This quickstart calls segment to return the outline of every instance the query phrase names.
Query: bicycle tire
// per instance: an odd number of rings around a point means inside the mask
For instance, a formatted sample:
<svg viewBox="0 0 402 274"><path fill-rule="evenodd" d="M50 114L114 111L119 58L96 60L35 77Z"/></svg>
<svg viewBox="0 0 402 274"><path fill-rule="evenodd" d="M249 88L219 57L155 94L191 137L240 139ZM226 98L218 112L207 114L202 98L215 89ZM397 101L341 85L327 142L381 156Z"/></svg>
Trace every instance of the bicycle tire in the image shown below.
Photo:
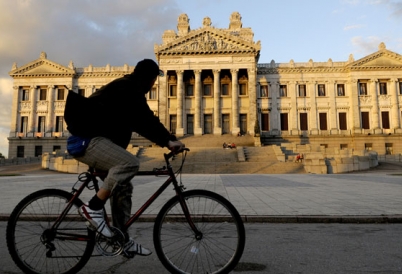
<svg viewBox="0 0 402 274"><path fill-rule="evenodd" d="M25 273L33 274L44 273L56 273L65 274L76 273L83 268L91 256L94 248L95 233L88 229L83 218L78 215L77 208L83 204L80 199L76 199L66 216L64 217L56 231L50 229L62 212L73 195L65 191L57 189L44 189L33 193L24 198L15 208L10 216L7 224L6 235L7 244L9 252L13 260L20 269ZM48 243L48 247L45 246L44 242ZM50 239L48 242L44 239Z"/></svg>
<svg viewBox="0 0 402 274"><path fill-rule="evenodd" d="M188 208L192 219L196 227L202 234L202 239L197 240L184 215L179 200L177 196L169 200L162 208L155 221L153 234L155 250L160 260L166 269L172 273L228 273L235 268L243 253L246 239L244 224L236 208L225 198L213 192L205 190L191 190L182 193Z"/></svg>

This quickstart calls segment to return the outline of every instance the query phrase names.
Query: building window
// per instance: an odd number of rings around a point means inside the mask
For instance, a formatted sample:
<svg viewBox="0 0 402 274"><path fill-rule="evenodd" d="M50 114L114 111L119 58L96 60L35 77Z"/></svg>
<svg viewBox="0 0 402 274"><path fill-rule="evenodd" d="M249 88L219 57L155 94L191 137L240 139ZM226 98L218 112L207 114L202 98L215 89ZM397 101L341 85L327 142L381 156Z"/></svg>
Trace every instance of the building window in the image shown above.
<svg viewBox="0 0 402 274"><path fill-rule="evenodd" d="M339 113L339 129L342 130L347 130L347 117L346 113Z"/></svg>
<svg viewBox="0 0 402 274"><path fill-rule="evenodd" d="M150 100L156 100L157 98L156 93L157 95L156 87L153 87L148 94Z"/></svg>
<svg viewBox="0 0 402 274"><path fill-rule="evenodd" d="M21 119L21 123L20 132L23 133L27 133L28 129L28 116L22 116Z"/></svg>
<svg viewBox="0 0 402 274"><path fill-rule="evenodd" d="M85 97L85 89L79 89L78 92L78 94L84 97Z"/></svg>
<svg viewBox="0 0 402 274"><path fill-rule="evenodd" d="M170 115L170 131L173 135L174 134L176 133L177 121L177 116L175 115Z"/></svg>
<svg viewBox="0 0 402 274"><path fill-rule="evenodd" d="M269 131L269 114L267 113L261 113L261 130L264 131Z"/></svg>
<svg viewBox="0 0 402 274"><path fill-rule="evenodd" d="M288 113L280 113L280 122L281 130L285 131L288 130Z"/></svg>
<svg viewBox="0 0 402 274"><path fill-rule="evenodd" d="M365 129L370 129L369 113L370 112L361 112L361 116L362 128Z"/></svg>
<svg viewBox="0 0 402 274"><path fill-rule="evenodd" d="M210 114L205 114L204 117L204 134L211 134L212 132L212 115Z"/></svg>
<svg viewBox="0 0 402 274"><path fill-rule="evenodd" d="M221 87L221 95L224 96L228 96L229 94L229 84L222 84Z"/></svg>
<svg viewBox="0 0 402 274"><path fill-rule="evenodd" d="M187 134L194 134L194 116L193 114L189 114L188 116L187 114Z"/></svg>
<svg viewBox="0 0 402 274"><path fill-rule="evenodd" d="M247 85L245 84L239 84L239 95L247 95Z"/></svg>
<svg viewBox="0 0 402 274"><path fill-rule="evenodd" d="M54 146L53 147L53 152L57 152L61 150L61 146L57 145L56 145Z"/></svg>
<svg viewBox="0 0 402 274"><path fill-rule="evenodd" d="M38 119L38 132L43 132L41 133L45 132L45 118L47 117L43 116L39 116Z"/></svg>
<svg viewBox="0 0 402 274"><path fill-rule="evenodd" d="M359 83L359 94L363 96L366 96L367 94L367 83Z"/></svg>
<svg viewBox="0 0 402 274"><path fill-rule="evenodd" d="M327 130L327 113L319 113L319 118L320 130Z"/></svg>
<svg viewBox="0 0 402 274"><path fill-rule="evenodd" d="M204 84L203 87L203 96L211 96L212 94L212 85L210 84Z"/></svg>
<svg viewBox="0 0 402 274"><path fill-rule="evenodd" d="M340 148L341 150L346 149L348 148L348 144L340 144Z"/></svg>
<svg viewBox="0 0 402 274"><path fill-rule="evenodd" d="M65 96L64 92L66 91L63 89L58 89L57 92L57 100L64 100Z"/></svg>
<svg viewBox="0 0 402 274"><path fill-rule="evenodd" d="M17 146L17 157L22 157L20 158L24 157L24 146Z"/></svg>
<svg viewBox="0 0 402 274"><path fill-rule="evenodd" d="M307 113L300 113L300 129L304 131L308 130L308 121L307 117L308 119Z"/></svg>
<svg viewBox="0 0 402 274"><path fill-rule="evenodd" d="M318 96L326 96L325 93L325 85L323 84L319 84L318 87Z"/></svg>
<svg viewBox="0 0 402 274"><path fill-rule="evenodd" d="M287 86L285 85L280 85L279 89L280 97L287 97Z"/></svg>
<svg viewBox="0 0 402 274"><path fill-rule="evenodd" d="M61 116L56 116L56 128L55 132L63 132L64 125L62 124L64 124L64 120L63 118L65 117Z"/></svg>
<svg viewBox="0 0 402 274"><path fill-rule="evenodd" d="M390 128L389 117L389 112L387 111L383 112L381 112L382 124L382 128L384 129L388 129Z"/></svg>
<svg viewBox="0 0 402 274"><path fill-rule="evenodd" d="M40 91L39 100L43 101L46 100L47 90L48 89L40 89Z"/></svg>
<svg viewBox="0 0 402 274"><path fill-rule="evenodd" d="M345 96L345 89L344 84L337 84L337 95L340 96Z"/></svg>
<svg viewBox="0 0 402 274"><path fill-rule="evenodd" d="M35 146L35 157L38 157L42 155L42 146Z"/></svg>
<svg viewBox="0 0 402 274"><path fill-rule="evenodd" d="M27 89L23 89L22 92L22 101L28 101L29 99L29 90Z"/></svg>
<svg viewBox="0 0 402 274"><path fill-rule="evenodd" d="M392 155L393 153L393 144L391 143L385 143L385 151L386 155Z"/></svg>
<svg viewBox="0 0 402 274"><path fill-rule="evenodd" d="M177 86L175 85L170 85L169 88L169 96L172 97L176 97L177 95Z"/></svg>
<svg viewBox="0 0 402 274"><path fill-rule="evenodd" d="M365 150L368 151L372 151L372 143L365 143Z"/></svg>
<svg viewBox="0 0 402 274"><path fill-rule="evenodd" d="M260 97L268 97L268 85L261 85L260 88Z"/></svg>
<svg viewBox="0 0 402 274"><path fill-rule="evenodd" d="M402 81L400 81L399 84L399 94L402 95Z"/></svg>
<svg viewBox="0 0 402 274"><path fill-rule="evenodd" d="M387 95L387 83L383 82L381 82L379 83L380 91L380 95Z"/></svg>
<svg viewBox="0 0 402 274"><path fill-rule="evenodd" d="M240 114L239 118L240 126L240 132L242 135L247 133L248 130L247 125L247 114Z"/></svg>
<svg viewBox="0 0 402 274"><path fill-rule="evenodd" d="M305 97L307 96L306 91L306 85L300 85L298 86L299 92L299 97Z"/></svg>
<svg viewBox="0 0 402 274"><path fill-rule="evenodd" d="M194 86L191 84L187 84L185 88L186 88L185 95L188 96L194 96Z"/></svg>

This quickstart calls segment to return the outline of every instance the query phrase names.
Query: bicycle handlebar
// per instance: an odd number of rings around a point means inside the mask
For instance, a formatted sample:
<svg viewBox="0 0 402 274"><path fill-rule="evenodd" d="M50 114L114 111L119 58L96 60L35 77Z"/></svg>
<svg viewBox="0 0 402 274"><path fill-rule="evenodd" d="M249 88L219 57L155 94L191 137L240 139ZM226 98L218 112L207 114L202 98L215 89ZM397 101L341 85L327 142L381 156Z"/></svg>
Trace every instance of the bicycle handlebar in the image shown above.
<svg viewBox="0 0 402 274"><path fill-rule="evenodd" d="M173 157L174 156L185 151L190 151L190 149L188 148L183 148L180 150L176 151L172 151L167 154L165 152L164 155L166 161Z"/></svg>

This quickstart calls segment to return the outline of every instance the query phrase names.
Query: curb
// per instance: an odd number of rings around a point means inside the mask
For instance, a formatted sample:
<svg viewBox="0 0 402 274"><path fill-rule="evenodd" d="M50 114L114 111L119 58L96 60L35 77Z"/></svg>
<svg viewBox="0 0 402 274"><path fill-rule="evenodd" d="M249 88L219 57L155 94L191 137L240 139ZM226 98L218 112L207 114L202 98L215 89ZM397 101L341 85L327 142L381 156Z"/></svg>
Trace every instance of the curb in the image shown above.
<svg viewBox="0 0 402 274"><path fill-rule="evenodd" d="M396 223L402 223L402 215L396 214L398 215L293 215L285 215L281 216L277 215L240 215L244 223L330 223L353 224ZM154 222L156 215L142 215L136 222ZM2 213L4 214L0 214L0 222L7 222L10 215Z"/></svg>

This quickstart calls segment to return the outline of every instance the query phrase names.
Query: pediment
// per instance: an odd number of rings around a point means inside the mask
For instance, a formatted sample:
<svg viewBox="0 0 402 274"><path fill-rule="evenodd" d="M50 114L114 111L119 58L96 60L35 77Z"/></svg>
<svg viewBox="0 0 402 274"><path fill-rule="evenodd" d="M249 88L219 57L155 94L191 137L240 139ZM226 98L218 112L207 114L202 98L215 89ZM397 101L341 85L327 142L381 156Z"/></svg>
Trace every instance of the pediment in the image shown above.
<svg viewBox="0 0 402 274"><path fill-rule="evenodd" d="M228 33L211 27L207 27L194 31L183 37L180 37L166 44L164 44L155 48L156 54L165 55L182 55L228 53L251 53L258 54L261 48L260 43L256 43L244 40L239 37L234 33Z"/></svg>
<svg viewBox="0 0 402 274"><path fill-rule="evenodd" d="M42 77L47 76L45 77L64 76L70 76L75 73L74 69L69 68L44 58L40 58L36 60L20 67L16 68L9 72L11 77Z"/></svg>
<svg viewBox="0 0 402 274"><path fill-rule="evenodd" d="M348 65L352 68L395 68L393 67L398 68L402 67L402 56L394 52L384 49L382 49L372 54L358 60Z"/></svg>

